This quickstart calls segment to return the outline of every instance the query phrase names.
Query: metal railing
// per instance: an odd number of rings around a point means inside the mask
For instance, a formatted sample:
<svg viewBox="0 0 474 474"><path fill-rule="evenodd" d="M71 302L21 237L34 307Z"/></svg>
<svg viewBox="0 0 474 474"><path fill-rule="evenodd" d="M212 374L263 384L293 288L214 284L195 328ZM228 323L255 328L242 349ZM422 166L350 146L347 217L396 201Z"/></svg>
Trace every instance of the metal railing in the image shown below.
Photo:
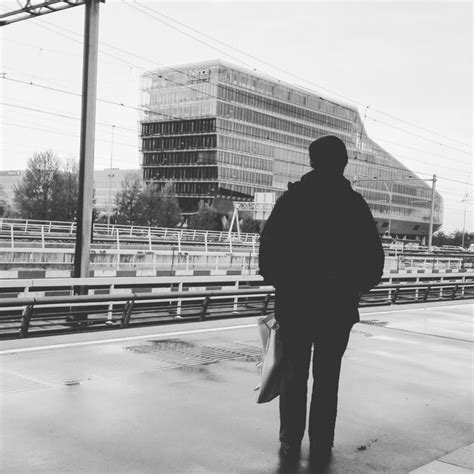
<svg viewBox="0 0 474 474"><path fill-rule="evenodd" d="M179 251L193 250L210 251L229 251L250 250L254 252L258 249L258 240L243 242L232 236L224 241L220 242L206 239L193 241L183 240L178 235L176 240L161 239L153 235L140 236L116 233L113 237L94 234L91 244L91 249L115 249L120 250L121 248L143 250L175 249ZM75 243L75 234L70 235L48 234L39 234L32 231L27 233L9 232L8 235L0 231L0 247L9 250L15 250L23 248L35 249L39 251L49 249L74 249Z"/></svg>
<svg viewBox="0 0 474 474"><path fill-rule="evenodd" d="M207 262L202 266L202 259L192 252L199 252L211 255L218 252L241 255L235 257L242 259L242 269L255 271L257 264L258 243L259 234L244 234L186 229L174 229L137 226L123 226L95 224L91 251L91 265L121 270L133 268L166 269L223 268L223 263L228 257L215 257L220 263ZM43 268L54 266L72 270L76 227L74 222L27 220L0 218L0 263L5 268ZM474 268L474 252L449 255L425 255L407 253L386 257L386 270L400 270L421 268L436 270ZM162 250L169 253L168 261L164 263L159 254ZM156 252L154 256L149 255L144 257L143 252Z"/></svg>
<svg viewBox="0 0 474 474"><path fill-rule="evenodd" d="M128 225L104 224L94 223L93 228L96 238L105 237L127 236L132 237L140 237L144 239L153 238L170 241L193 242L224 243L230 240L237 243L254 245L260 238L259 233L240 233L224 231L210 231L182 228L170 228ZM0 218L0 234L4 240L7 233L30 233L38 238L42 236L46 239L48 235L55 234L64 238L68 235L73 236L76 231L76 223L69 221L56 221L25 219ZM441 248L434 252L455 258L461 255L468 256L473 253L468 251L462 252L445 250ZM426 255L427 248L404 248L400 253L411 255ZM384 245L388 254L401 249L393 249Z"/></svg>
<svg viewBox="0 0 474 474"><path fill-rule="evenodd" d="M103 236L116 237L117 235L125 237L125 236L158 239L176 242L181 241L181 242L226 243L229 239L236 243L251 244L258 241L260 234L244 233L240 233L224 231L211 231L182 228L175 228L153 227L130 225L112 225L94 223L93 228L94 235L98 237ZM20 219L0 218L0 231L5 236L7 232L14 233L29 233L38 237L54 234L58 236L73 236L76 231L76 223L63 221L26 220Z"/></svg>
<svg viewBox="0 0 474 474"><path fill-rule="evenodd" d="M229 274L213 275L204 272L200 275L134 276L109 276L82 278L59 277L53 278L25 278L0 280L0 307L3 298L16 297L73 296L77 287L86 288L89 295L99 294L136 293L157 293L165 291L190 291L219 290L230 289L234 290L265 287L262 276L253 273L247 274ZM439 283L450 285L461 283L474 283L474 274L462 273L409 274L405 275L385 274L382 279L381 285L411 285L421 283L425 285Z"/></svg>
<svg viewBox="0 0 474 474"><path fill-rule="evenodd" d="M2 299L0 309L0 337L11 338L67 332L73 330L82 330L113 328L126 328L132 325L152 325L161 323L181 321L203 321L207 319L252 316L262 315L274 310L274 289L269 287L234 290L164 292L160 294L144 294L129 292L122 294L8 298ZM360 306L368 306L415 303L474 298L474 282L391 285L381 285L361 297Z"/></svg>
<svg viewBox="0 0 474 474"><path fill-rule="evenodd" d="M5 298L16 297L74 296L76 287L87 288L89 295L104 294L108 295L130 293L143 293L154 294L164 292L176 291L180 293L191 291L217 290L230 289L235 290L251 288L260 288L265 286L262 277L254 274L246 275L239 274L235 275L161 276L146 276L138 277L134 276L75 278L49 278L0 280L0 307Z"/></svg>

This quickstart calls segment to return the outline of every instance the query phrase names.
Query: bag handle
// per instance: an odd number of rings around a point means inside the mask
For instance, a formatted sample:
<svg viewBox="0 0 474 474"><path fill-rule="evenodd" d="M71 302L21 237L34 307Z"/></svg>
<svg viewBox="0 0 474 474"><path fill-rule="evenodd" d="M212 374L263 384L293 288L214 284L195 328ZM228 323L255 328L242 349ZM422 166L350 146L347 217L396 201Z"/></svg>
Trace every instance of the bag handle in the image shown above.
<svg viewBox="0 0 474 474"><path fill-rule="evenodd" d="M274 313L271 313L262 318L261 316L260 320L262 323L266 325L269 329L273 329L276 325L278 328L278 323L275 318ZM270 326L269 324L273 319L274 321L274 323Z"/></svg>

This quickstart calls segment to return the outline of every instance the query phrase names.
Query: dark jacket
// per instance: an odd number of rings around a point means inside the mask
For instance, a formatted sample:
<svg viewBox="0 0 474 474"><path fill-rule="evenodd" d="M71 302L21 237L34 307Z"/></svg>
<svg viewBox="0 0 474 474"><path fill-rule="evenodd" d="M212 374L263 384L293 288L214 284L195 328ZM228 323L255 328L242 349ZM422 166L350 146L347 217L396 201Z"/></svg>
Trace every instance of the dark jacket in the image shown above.
<svg viewBox="0 0 474 474"><path fill-rule="evenodd" d="M382 247L370 209L360 194L352 190L350 182L341 175L323 176L313 170L302 177L300 181L293 184L289 183L288 190L278 199L261 235L259 259L260 273L266 282L275 286L278 293L287 294L298 290L306 294L315 292L329 281L351 293L358 295L355 299L356 311L359 293L368 291L380 282L383 273L384 255ZM353 316L354 321L358 319L358 314Z"/></svg>

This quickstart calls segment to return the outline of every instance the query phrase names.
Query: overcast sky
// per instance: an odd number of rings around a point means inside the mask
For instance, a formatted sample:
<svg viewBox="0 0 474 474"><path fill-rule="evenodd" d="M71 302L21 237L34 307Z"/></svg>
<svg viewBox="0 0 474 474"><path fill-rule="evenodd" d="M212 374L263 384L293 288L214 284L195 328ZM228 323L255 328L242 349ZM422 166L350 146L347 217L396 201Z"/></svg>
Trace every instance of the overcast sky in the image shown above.
<svg viewBox="0 0 474 474"><path fill-rule="evenodd" d="M116 125L113 152L113 167L137 169L139 161L137 128L139 99L139 76L143 71L158 67L219 58L263 72L357 106L373 139L422 177L427 178L436 173L439 178L437 186L445 201L444 230L463 228L465 205L462 201L468 191L472 202L473 146L472 135L473 13L472 2L383 2L338 1L280 2L261 1L155 2L147 0L109 0L101 6L98 97L124 105L97 103L97 138L95 168L102 169L110 166L112 125ZM35 19L12 24L1 29L1 112L1 169L22 169L34 152L49 148L66 158L78 158L80 97L65 92L81 93L83 12L83 6ZM472 203L467 204L467 228L472 230ZM3 1L0 10L17 9L18 3ZM58 89L49 90L37 85Z"/></svg>

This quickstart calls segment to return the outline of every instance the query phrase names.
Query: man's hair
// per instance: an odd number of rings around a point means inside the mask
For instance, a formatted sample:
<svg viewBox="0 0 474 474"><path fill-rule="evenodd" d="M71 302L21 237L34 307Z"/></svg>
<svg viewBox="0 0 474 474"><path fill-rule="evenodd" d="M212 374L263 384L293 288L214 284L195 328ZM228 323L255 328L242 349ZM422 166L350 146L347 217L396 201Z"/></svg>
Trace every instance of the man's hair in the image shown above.
<svg viewBox="0 0 474 474"><path fill-rule="evenodd" d="M342 174L348 161L347 149L343 141L337 137L332 135L326 135L312 142L309 147L310 165L316 170L326 174Z"/></svg>

